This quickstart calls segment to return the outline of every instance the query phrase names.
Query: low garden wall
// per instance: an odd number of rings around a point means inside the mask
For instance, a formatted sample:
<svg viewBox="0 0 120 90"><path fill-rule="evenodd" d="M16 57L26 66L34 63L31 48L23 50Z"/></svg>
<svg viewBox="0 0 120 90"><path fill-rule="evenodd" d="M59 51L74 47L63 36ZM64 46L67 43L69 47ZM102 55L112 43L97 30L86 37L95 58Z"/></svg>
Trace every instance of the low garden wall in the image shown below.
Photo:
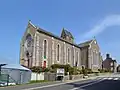
<svg viewBox="0 0 120 90"><path fill-rule="evenodd" d="M63 81L69 80L69 75L65 75L67 76L64 76L63 80L65 80Z"/></svg>
<svg viewBox="0 0 120 90"><path fill-rule="evenodd" d="M31 80L44 80L44 73L31 73Z"/></svg>
<svg viewBox="0 0 120 90"><path fill-rule="evenodd" d="M50 73L46 72L45 74L44 72L42 73L37 74L39 73L32 73L31 76L31 80L41 80L54 81L56 80L56 74L54 73ZM82 74L78 74L80 75L68 75L64 76L63 80L64 79L65 80L73 80L82 79L84 75ZM88 77L100 76L104 75L108 75L111 73L91 73L93 74L88 74Z"/></svg>
<svg viewBox="0 0 120 90"><path fill-rule="evenodd" d="M55 73L51 73L47 72L45 73L44 74L44 80L51 81L55 81L56 79L56 74Z"/></svg>
<svg viewBox="0 0 120 90"><path fill-rule="evenodd" d="M92 74L88 74L88 77L93 77L97 75L94 73Z"/></svg>
<svg viewBox="0 0 120 90"><path fill-rule="evenodd" d="M44 72L42 73L31 73L31 80L41 80L54 81L56 80L56 74L54 73L50 73Z"/></svg>
<svg viewBox="0 0 120 90"><path fill-rule="evenodd" d="M75 80L83 78L83 74L79 74L81 75L70 75L70 80Z"/></svg>

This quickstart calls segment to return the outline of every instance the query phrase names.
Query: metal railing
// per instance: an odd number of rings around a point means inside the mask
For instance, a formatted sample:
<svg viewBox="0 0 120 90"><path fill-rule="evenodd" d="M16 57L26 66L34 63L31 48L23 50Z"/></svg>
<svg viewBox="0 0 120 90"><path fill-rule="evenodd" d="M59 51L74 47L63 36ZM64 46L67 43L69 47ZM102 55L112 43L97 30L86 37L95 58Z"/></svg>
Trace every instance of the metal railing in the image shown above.
<svg viewBox="0 0 120 90"><path fill-rule="evenodd" d="M18 82L13 79L9 74L4 74L0 73L0 85L3 84L1 85L8 86L9 83L13 83L18 84Z"/></svg>
<svg viewBox="0 0 120 90"><path fill-rule="evenodd" d="M9 75L7 74L0 74L0 84L6 84L8 87L9 79Z"/></svg>

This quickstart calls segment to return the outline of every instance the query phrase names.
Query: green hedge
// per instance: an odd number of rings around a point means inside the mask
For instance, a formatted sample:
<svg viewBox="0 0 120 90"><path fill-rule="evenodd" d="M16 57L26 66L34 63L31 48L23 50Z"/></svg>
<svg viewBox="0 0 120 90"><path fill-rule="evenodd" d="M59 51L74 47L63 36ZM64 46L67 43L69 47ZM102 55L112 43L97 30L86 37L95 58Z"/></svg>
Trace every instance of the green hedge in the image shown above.
<svg viewBox="0 0 120 90"><path fill-rule="evenodd" d="M99 69L97 70L101 73L103 73L112 72L110 70L106 69Z"/></svg>
<svg viewBox="0 0 120 90"><path fill-rule="evenodd" d="M48 68L41 67L37 66L33 66L35 67L30 68L32 72L40 73L43 72L47 72L51 70Z"/></svg>
<svg viewBox="0 0 120 90"><path fill-rule="evenodd" d="M93 73L91 69L89 69L82 67L82 70L81 70L76 67L71 67L69 64L65 65L55 64L51 66L52 70L52 71L56 71L57 68L64 68L65 70L65 74L66 76L68 71L70 75L84 74L85 75Z"/></svg>
<svg viewBox="0 0 120 90"><path fill-rule="evenodd" d="M51 65L51 72L56 72L57 68L64 68L65 72L65 75L67 75L67 71L68 72L72 73L72 68L69 64L65 65L58 64L55 64Z"/></svg>
<svg viewBox="0 0 120 90"><path fill-rule="evenodd" d="M65 72L65 74L66 76L68 71L70 75L74 75L81 74L81 70L77 69L77 67L71 67L69 64L65 65L55 64L51 66L52 70L52 71L56 71L57 68L64 68Z"/></svg>
<svg viewBox="0 0 120 90"><path fill-rule="evenodd" d="M82 68L82 70L81 70L76 67L72 67L68 64L66 65L56 64L52 64L54 65L50 65L52 66L48 68L38 67L40 66L35 66L29 69L33 70L31 71L34 72L38 73L43 72L47 72L56 73L58 67L59 68L64 68L65 72L65 74L66 76L68 71L70 75L84 74L85 75L93 73L91 69Z"/></svg>
<svg viewBox="0 0 120 90"><path fill-rule="evenodd" d="M47 80L33 80L28 83L37 83L48 82Z"/></svg>

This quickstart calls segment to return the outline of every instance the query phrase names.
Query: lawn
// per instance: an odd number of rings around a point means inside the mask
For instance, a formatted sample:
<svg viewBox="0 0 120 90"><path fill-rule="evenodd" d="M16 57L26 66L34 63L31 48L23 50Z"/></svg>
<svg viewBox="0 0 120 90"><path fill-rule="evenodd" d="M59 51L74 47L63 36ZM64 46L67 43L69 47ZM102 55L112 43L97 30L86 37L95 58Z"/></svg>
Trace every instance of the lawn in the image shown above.
<svg viewBox="0 0 120 90"><path fill-rule="evenodd" d="M31 81L27 84L38 83L49 82L51 81L43 80L33 80Z"/></svg>

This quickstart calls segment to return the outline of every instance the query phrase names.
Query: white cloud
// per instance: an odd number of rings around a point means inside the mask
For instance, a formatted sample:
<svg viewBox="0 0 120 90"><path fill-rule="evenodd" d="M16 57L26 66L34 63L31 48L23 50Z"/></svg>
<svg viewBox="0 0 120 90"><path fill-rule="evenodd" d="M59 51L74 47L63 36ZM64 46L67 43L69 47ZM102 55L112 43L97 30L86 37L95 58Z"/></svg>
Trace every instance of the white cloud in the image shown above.
<svg viewBox="0 0 120 90"><path fill-rule="evenodd" d="M81 40L77 40L80 42L84 42L85 40L89 40L89 39L94 37L95 36L100 35L98 34L105 32L103 31L108 30L106 28L110 26L120 26L120 15L119 14L117 15L111 15L107 16L101 20L100 19L100 23L98 23L94 26L93 27L92 29L91 29L87 32L81 36ZM107 52L111 54L113 58L114 56L117 60L118 57L118 60L120 58L118 54L120 49L120 42L118 41L113 41L115 42L110 42L106 43L103 47L103 51L105 51L103 53L105 54L102 54L104 60L106 56L106 54ZM119 60L118 61L120 62Z"/></svg>
<svg viewBox="0 0 120 90"><path fill-rule="evenodd" d="M100 23L96 25L89 31L84 34L82 38L84 39L94 37L92 36L96 36L101 33L105 30L106 30L107 27L115 25L120 25L120 15L112 15L105 17Z"/></svg>

